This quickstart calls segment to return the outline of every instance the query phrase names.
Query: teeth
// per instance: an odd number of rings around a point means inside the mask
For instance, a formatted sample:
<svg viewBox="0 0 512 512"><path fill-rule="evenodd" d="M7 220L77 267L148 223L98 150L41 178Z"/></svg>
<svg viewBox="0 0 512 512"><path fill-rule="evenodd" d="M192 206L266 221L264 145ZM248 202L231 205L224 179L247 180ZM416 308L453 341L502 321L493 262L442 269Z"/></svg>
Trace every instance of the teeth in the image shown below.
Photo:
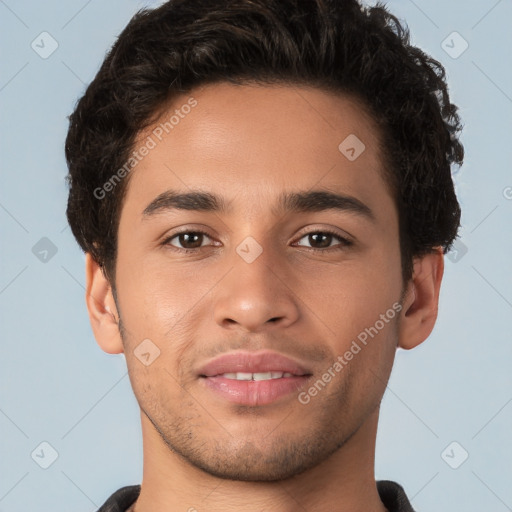
<svg viewBox="0 0 512 512"><path fill-rule="evenodd" d="M254 373L253 376L253 380L256 381L268 380L272 378L271 372L265 372L261 373Z"/></svg>
<svg viewBox="0 0 512 512"><path fill-rule="evenodd" d="M256 373L239 372L235 373L225 373L220 376L228 379L244 381L252 381L250 380L259 381L277 379L285 377L292 377L293 375L288 372L264 372Z"/></svg>

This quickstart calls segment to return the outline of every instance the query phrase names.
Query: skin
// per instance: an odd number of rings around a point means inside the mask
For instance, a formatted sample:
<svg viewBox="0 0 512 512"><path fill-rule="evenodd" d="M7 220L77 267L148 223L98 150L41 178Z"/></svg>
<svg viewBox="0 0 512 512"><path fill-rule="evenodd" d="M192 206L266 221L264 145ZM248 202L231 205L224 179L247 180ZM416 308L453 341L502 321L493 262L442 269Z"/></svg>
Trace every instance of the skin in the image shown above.
<svg viewBox="0 0 512 512"><path fill-rule="evenodd" d="M435 324L444 259L440 247L414 262L414 276L402 284L397 209L384 177L377 127L356 100L307 87L210 84L190 93L199 103L132 171L121 212L116 269L117 305L109 282L91 255L86 255L87 305L95 338L105 353L125 353L131 384L141 409L144 456L142 491L134 509L138 512L234 510L288 512L299 510L384 512L374 479L375 442L380 404L398 347L409 350L426 339ZM315 383L360 334L396 303L402 303L402 309L308 404L301 404L295 392L269 405L244 407L227 402L207 389L196 373L199 367L218 354L236 350L272 349L307 365ZM303 213L274 211L278 196L283 192L321 190L352 196L372 209L374 220L350 211L329 210ZM142 211L160 194L169 189L186 192L197 189L222 196L232 209L228 213L172 210L144 218ZM355 161L349 161L337 147L350 134L355 134L367 147ZM133 352L147 338L161 351L159 357L146 367ZM264 251L249 264L235 250L250 235ZM208 231L196 244L179 237L162 244L180 229ZM348 246L335 237L307 237L330 228L354 243ZM175 98L163 120L188 100L188 95ZM151 127L138 138L142 142L155 127ZM185 246L194 252L178 252Z"/></svg>

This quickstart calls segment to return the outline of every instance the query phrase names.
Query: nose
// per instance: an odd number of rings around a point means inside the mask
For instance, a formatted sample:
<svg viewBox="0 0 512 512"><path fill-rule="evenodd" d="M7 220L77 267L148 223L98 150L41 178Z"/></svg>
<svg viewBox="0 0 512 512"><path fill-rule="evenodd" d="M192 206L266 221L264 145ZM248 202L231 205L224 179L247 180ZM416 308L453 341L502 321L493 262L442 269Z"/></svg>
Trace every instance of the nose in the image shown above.
<svg viewBox="0 0 512 512"><path fill-rule="evenodd" d="M214 321L223 328L241 330L245 332L260 332L272 329L288 327L299 319L299 300L294 294L290 285L290 274L284 270L283 265L279 265L269 250L264 250L257 259L249 263L236 254L233 259L233 267L217 286L213 307L213 313Z"/></svg>

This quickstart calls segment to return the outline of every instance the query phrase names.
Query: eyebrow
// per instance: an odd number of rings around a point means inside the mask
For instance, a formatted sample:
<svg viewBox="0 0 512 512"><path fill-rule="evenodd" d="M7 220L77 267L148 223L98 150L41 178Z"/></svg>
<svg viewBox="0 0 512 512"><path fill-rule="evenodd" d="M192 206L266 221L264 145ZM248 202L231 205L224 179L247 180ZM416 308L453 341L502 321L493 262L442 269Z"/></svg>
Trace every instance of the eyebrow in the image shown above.
<svg viewBox="0 0 512 512"><path fill-rule="evenodd" d="M289 212L298 213L316 212L334 210L354 213L374 222L375 216L371 209L365 204L354 197L321 190L315 191L291 192L280 194L277 205L271 211L276 215ZM175 210L182 210L221 213L225 214L232 211L229 204L221 197L205 192L193 190L189 192L183 193L171 190L167 190L159 195L147 205L142 213L143 219L148 219L158 214L164 213Z"/></svg>

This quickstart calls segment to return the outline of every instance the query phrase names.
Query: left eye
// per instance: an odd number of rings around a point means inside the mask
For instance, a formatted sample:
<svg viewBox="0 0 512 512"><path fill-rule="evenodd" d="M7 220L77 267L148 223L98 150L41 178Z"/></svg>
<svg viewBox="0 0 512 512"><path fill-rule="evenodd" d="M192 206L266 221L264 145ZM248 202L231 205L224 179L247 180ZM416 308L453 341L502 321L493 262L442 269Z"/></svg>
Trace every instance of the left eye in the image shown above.
<svg viewBox="0 0 512 512"><path fill-rule="evenodd" d="M323 249L331 247L338 245L345 246L351 245L350 241L334 233L321 231L309 233L303 236L300 240L307 239L309 245L306 247L310 247L313 249ZM335 243L333 244L331 243L336 240L342 243Z"/></svg>

